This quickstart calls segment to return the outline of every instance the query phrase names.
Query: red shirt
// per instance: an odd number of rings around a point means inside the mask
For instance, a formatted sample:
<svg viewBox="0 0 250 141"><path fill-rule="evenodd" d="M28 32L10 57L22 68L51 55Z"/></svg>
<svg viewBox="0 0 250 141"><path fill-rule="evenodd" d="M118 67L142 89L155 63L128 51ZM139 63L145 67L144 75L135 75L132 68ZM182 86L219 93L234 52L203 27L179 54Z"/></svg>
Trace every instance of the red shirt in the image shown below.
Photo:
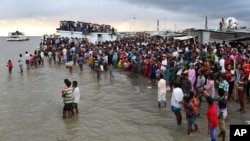
<svg viewBox="0 0 250 141"><path fill-rule="evenodd" d="M212 120L212 128L217 128L218 124L217 109L216 105L214 102L212 105L208 107L207 112L207 120L210 121Z"/></svg>
<svg viewBox="0 0 250 141"><path fill-rule="evenodd" d="M12 62L8 62L7 64L8 68L13 68L13 66Z"/></svg>
<svg viewBox="0 0 250 141"><path fill-rule="evenodd" d="M250 71L250 64L249 64L246 62L244 62L243 67L243 69L245 73L247 78L248 78Z"/></svg>
<svg viewBox="0 0 250 141"><path fill-rule="evenodd" d="M230 63L230 59L229 56L226 60L225 58L225 68L228 69Z"/></svg>
<svg viewBox="0 0 250 141"><path fill-rule="evenodd" d="M227 72L229 73L225 73L226 78L227 82L230 82L232 78L232 77L231 73Z"/></svg>
<svg viewBox="0 0 250 141"><path fill-rule="evenodd" d="M157 69L160 69L161 67L161 62L159 61L157 61Z"/></svg>

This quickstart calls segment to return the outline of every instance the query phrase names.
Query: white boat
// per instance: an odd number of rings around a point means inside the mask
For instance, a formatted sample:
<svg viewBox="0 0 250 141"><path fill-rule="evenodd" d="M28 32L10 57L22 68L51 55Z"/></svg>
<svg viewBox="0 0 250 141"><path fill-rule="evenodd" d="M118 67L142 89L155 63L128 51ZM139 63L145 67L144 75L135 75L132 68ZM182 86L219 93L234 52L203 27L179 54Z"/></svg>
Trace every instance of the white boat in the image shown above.
<svg viewBox="0 0 250 141"><path fill-rule="evenodd" d="M77 23L73 21L60 21L60 28L57 28L56 30L60 35L60 37L77 38L87 38L89 42L94 43L94 44L98 42L113 41L117 40L117 35L116 37L115 29L110 26L111 25L107 25L101 24L103 25L83 22L77 22Z"/></svg>
<svg viewBox="0 0 250 141"><path fill-rule="evenodd" d="M29 37L25 36L25 34L19 31L14 31L16 32L10 32L8 33L8 37L5 39L8 41L28 41L29 39Z"/></svg>

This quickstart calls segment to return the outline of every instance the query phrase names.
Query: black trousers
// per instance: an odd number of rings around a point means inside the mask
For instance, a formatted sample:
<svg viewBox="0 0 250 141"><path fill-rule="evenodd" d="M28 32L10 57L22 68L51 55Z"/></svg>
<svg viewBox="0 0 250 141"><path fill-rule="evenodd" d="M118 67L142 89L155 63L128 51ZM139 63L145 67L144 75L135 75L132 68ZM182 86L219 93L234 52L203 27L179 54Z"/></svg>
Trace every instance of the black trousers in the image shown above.
<svg viewBox="0 0 250 141"><path fill-rule="evenodd" d="M249 88L250 83L249 81L245 87L246 89L245 88L246 92L247 98L250 99L250 95L249 92L250 94L249 90L250 86Z"/></svg>
<svg viewBox="0 0 250 141"><path fill-rule="evenodd" d="M229 91L228 95L229 93L229 97L230 99L233 92L234 85L234 81L230 81L229 84Z"/></svg>

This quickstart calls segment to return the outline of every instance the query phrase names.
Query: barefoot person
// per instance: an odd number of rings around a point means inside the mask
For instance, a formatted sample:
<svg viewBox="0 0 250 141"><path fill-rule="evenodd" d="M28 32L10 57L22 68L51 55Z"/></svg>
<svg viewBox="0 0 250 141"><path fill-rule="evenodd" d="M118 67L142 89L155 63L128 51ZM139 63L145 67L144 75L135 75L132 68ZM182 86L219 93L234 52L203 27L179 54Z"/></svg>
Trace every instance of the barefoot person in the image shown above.
<svg viewBox="0 0 250 141"><path fill-rule="evenodd" d="M161 72L160 77L160 79L158 83L158 107L161 108L161 104L163 103L164 104L164 108L166 108L166 82L164 78L164 76Z"/></svg>
<svg viewBox="0 0 250 141"><path fill-rule="evenodd" d="M73 81L72 88L73 86L73 97L72 95L73 102L72 106L73 108L72 112L73 116L76 112L77 115L79 113L78 109L78 105L80 98L80 91L78 86L78 82L77 81Z"/></svg>
<svg viewBox="0 0 250 141"><path fill-rule="evenodd" d="M179 125L181 125L182 119L181 110L181 106L183 98L184 95L182 90L179 86L179 83L178 82L174 82L173 87L174 85L174 87L171 99L171 109L174 113L176 117L177 123Z"/></svg>

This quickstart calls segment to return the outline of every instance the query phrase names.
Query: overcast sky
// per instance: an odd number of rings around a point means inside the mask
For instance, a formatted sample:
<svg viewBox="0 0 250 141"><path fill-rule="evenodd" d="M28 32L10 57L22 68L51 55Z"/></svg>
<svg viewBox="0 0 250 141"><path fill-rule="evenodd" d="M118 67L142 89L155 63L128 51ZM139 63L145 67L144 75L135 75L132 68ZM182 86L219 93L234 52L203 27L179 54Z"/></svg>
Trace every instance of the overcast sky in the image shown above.
<svg viewBox="0 0 250 141"><path fill-rule="evenodd" d="M229 17L236 17L239 26L245 26L250 27L250 0L170 0L1 0L0 13L0 36L7 36L8 32L19 30L26 33L28 35L36 35L51 34L56 33L56 28L59 28L59 20L68 20L89 22L101 24L108 24L120 31L148 31L157 30L157 20L159 20L159 30L166 30L179 31L188 28L205 28L205 18L207 15L208 21L208 28L217 28L221 18L227 19Z"/></svg>

